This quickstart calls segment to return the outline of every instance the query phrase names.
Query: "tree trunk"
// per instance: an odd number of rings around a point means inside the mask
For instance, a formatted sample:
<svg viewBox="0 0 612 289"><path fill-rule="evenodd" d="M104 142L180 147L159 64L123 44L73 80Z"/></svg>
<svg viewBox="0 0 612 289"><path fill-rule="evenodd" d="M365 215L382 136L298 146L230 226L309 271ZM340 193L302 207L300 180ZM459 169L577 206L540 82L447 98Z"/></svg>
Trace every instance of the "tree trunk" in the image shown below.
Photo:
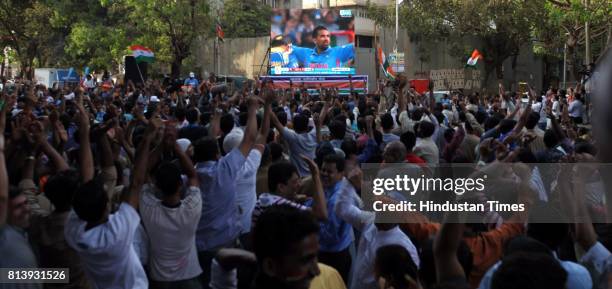
<svg viewBox="0 0 612 289"><path fill-rule="evenodd" d="M488 87L488 81L490 76L494 69L494 65L492 61L488 61L486 60L484 61L485 65L485 74L483 80L482 88L486 90Z"/></svg>
<svg viewBox="0 0 612 289"><path fill-rule="evenodd" d="M514 54L512 57L511 63L512 71L512 77L511 82L509 86L511 91L518 91L516 75L517 75L516 66L517 66L518 54Z"/></svg>
<svg viewBox="0 0 612 289"><path fill-rule="evenodd" d="M173 79L179 78L180 77L182 61L184 58L179 55L175 55L172 62L171 67L171 75Z"/></svg>
<svg viewBox="0 0 612 289"><path fill-rule="evenodd" d="M612 24L608 24L608 41L606 41L606 47L612 46Z"/></svg>
<svg viewBox="0 0 612 289"><path fill-rule="evenodd" d="M495 63L495 68L496 76L498 80L503 80L504 76L503 67L503 61L496 60Z"/></svg>
<svg viewBox="0 0 612 289"><path fill-rule="evenodd" d="M574 81L579 81L580 79L580 72L578 61L576 55L576 48L574 45L570 45L570 41L568 39L567 52L567 69L571 71Z"/></svg>
<svg viewBox="0 0 612 289"><path fill-rule="evenodd" d="M569 33L566 42L567 67L567 70L571 71L571 76L572 74L573 79L577 81L579 78L576 55L577 40L577 36L573 33Z"/></svg>
<svg viewBox="0 0 612 289"><path fill-rule="evenodd" d="M29 81L33 80L34 76L34 68L33 66L34 58L30 58L29 61L29 66L27 76L26 76Z"/></svg>

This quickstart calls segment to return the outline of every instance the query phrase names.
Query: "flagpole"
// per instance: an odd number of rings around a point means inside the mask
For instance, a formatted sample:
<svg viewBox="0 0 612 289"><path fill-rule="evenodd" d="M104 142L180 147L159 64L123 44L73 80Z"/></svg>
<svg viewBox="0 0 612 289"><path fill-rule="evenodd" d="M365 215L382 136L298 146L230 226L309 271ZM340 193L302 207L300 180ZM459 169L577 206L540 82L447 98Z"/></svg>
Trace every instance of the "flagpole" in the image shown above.
<svg viewBox="0 0 612 289"><path fill-rule="evenodd" d="M220 40L218 36L217 38L217 65L217 75L221 74L220 73L220 57L221 52L220 49Z"/></svg>
<svg viewBox="0 0 612 289"><path fill-rule="evenodd" d="M139 62L136 61L135 63L140 76L143 84L145 83L143 76L139 67Z"/></svg>
<svg viewBox="0 0 612 289"><path fill-rule="evenodd" d="M218 74L217 68L218 50L218 35L215 39L214 46L214 70L215 74Z"/></svg>
<svg viewBox="0 0 612 289"><path fill-rule="evenodd" d="M400 0L396 0L395 11L395 40L394 53L397 53L398 45L399 26L399 8Z"/></svg>
<svg viewBox="0 0 612 289"><path fill-rule="evenodd" d="M379 67L378 69L379 64L378 63L377 50L380 44L379 42L380 40L378 36L377 25L377 24L375 21L374 28L374 38L375 46L374 53L376 64L375 63L376 69L376 79L375 83L377 88L378 79L380 78Z"/></svg>

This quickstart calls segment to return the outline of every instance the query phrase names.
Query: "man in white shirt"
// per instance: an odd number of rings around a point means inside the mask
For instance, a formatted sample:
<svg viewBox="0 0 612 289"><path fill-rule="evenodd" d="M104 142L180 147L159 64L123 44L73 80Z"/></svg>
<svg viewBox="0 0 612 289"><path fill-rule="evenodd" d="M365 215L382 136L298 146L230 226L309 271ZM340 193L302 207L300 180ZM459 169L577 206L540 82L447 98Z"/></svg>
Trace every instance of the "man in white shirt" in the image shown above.
<svg viewBox="0 0 612 289"><path fill-rule="evenodd" d="M394 244L403 246L409 253L418 268L420 261L416 248L407 235L403 233L397 224L389 223L375 223L375 213L366 211L355 205L357 199L359 200L358 205L362 204L353 187L348 180L343 179L341 185L340 193L335 208L335 213L345 221L361 232L361 236L356 257L352 265L352 277L349 284L349 288L360 289L376 288L376 281L374 271L374 263L377 249L386 245Z"/></svg>
<svg viewBox="0 0 612 289"><path fill-rule="evenodd" d="M83 183L76 193L73 202L73 208L68 217L64 230L66 241L79 255L86 273L96 288L148 288L148 280L133 245L134 236L140 222L140 217L136 210L139 204L139 194L144 181L151 141L155 138L162 121L157 118L150 121L138 149L139 154L136 160L134 171L134 176L125 201L121 203L117 212L110 214L108 195L104 189L102 181L94 178L93 154L90 149L91 145L89 138L89 117L83 106L81 100L76 104L79 111L79 138L81 146L80 154Z"/></svg>
<svg viewBox="0 0 612 289"><path fill-rule="evenodd" d="M256 187L257 174L265 147L270 125L270 116L272 112L270 106L264 107L264 113L261 127L253 148L249 153L244 164L239 173L239 176L236 180L236 184L238 212L241 226L241 233L243 237L251 231L251 218L257 200ZM242 140L244 135L241 130L240 136L234 142L228 142L227 135L224 141L224 151L228 152L237 147ZM242 243L247 240L241 239ZM231 132L228 136L232 134Z"/></svg>
<svg viewBox="0 0 612 289"><path fill-rule="evenodd" d="M173 150L188 178L188 186L182 198L182 187L181 169L173 163L165 163L159 166L155 173L155 184L148 184L144 187L140 203L140 213L150 241L150 251L149 261L151 288L166 288L170 287L191 288L201 288L199 276L202 272L198 259L195 241L196 230L201 214L202 202L198 179L192 162L183 151L178 143L174 142Z"/></svg>
<svg viewBox="0 0 612 289"><path fill-rule="evenodd" d="M439 165L439 149L437 145L432 138L433 135L436 130L435 125L429 122L423 121L419 123L417 133L417 139L416 144L413 150L415 154L425 160L428 165Z"/></svg>

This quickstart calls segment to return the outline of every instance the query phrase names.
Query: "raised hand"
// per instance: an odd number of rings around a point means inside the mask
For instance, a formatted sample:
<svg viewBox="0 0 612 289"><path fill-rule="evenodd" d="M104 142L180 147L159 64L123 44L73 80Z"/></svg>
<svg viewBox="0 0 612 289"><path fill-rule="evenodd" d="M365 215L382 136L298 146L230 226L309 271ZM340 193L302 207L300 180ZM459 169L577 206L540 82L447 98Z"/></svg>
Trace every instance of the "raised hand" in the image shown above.
<svg viewBox="0 0 612 289"><path fill-rule="evenodd" d="M31 124L29 128L29 131L32 137L33 141L37 143L38 144L42 144L42 143L47 141L45 136L43 124L40 122L36 121Z"/></svg>
<svg viewBox="0 0 612 289"><path fill-rule="evenodd" d="M319 169L317 165L313 160L308 157L304 155L299 156L306 162L312 175L314 176L314 175L318 176L319 174Z"/></svg>
<svg viewBox="0 0 612 289"><path fill-rule="evenodd" d="M149 122L145 130L145 137L151 138L152 139L155 137L162 126L162 122L160 118L152 117L149 121Z"/></svg>
<svg viewBox="0 0 612 289"><path fill-rule="evenodd" d="M408 79L402 74L401 73L398 77L399 83L399 87L400 89L404 89L408 83Z"/></svg>
<svg viewBox="0 0 612 289"><path fill-rule="evenodd" d="M264 103L269 104L273 103L277 99L277 95L275 91L273 89L269 88L265 88L263 92L263 99Z"/></svg>
<svg viewBox="0 0 612 289"><path fill-rule="evenodd" d="M374 118L372 115L367 115L365 118L366 121L366 125L371 128L373 128Z"/></svg>
<svg viewBox="0 0 612 289"><path fill-rule="evenodd" d="M247 104L250 110L251 109L257 109L259 105L260 102L264 102L261 98L254 96L250 96L247 100Z"/></svg>

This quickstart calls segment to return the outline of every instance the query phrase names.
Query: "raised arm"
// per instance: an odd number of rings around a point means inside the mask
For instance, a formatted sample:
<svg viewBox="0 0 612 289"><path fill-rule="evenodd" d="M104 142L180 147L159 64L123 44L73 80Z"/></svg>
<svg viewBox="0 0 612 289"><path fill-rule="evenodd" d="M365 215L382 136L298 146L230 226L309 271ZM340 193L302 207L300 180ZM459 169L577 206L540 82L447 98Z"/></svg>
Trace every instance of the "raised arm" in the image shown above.
<svg viewBox="0 0 612 289"><path fill-rule="evenodd" d="M216 107L215 106L214 110L209 127L209 135L212 137L217 138L219 135L221 131L220 126L221 113L220 108Z"/></svg>
<svg viewBox="0 0 612 289"><path fill-rule="evenodd" d="M574 193L570 201L574 206L575 214L578 219L575 220L575 242L586 252L597 243L598 238L593 226L591 218L584 200L587 199L585 188L586 184L585 180L588 180L595 172L596 166L594 157L585 153L575 155L577 162L575 173L570 176L572 191Z"/></svg>
<svg viewBox="0 0 612 289"><path fill-rule="evenodd" d="M268 90L270 91L266 91L265 97L264 112L263 116L262 125L255 143L258 144L265 145L266 143L270 128L270 120L272 112L272 107L271 109L272 104L276 98L276 93L272 90Z"/></svg>
<svg viewBox="0 0 612 289"><path fill-rule="evenodd" d="M250 152L250 151L255 143L257 136L257 120L256 116L258 105L259 99L254 97L248 98L248 118L247 125L245 129L245 133L239 148L242 154L247 158Z"/></svg>
<svg viewBox="0 0 612 289"><path fill-rule="evenodd" d="M518 191L517 204L524 204L524 210L515 212L509 219L509 222L514 223L525 223L528 221L530 209L534 202L535 193L530 185L532 176L532 169L527 165L523 163L514 163L512 168L514 172L520 179L520 183L518 187Z"/></svg>
<svg viewBox="0 0 612 289"><path fill-rule="evenodd" d="M437 282L442 283L448 281L455 280L459 278L465 279L465 273L457 257L457 253L465 225L459 222L459 217L456 212L449 212L446 217L446 221L442 226L434 241L434 261L436 269Z"/></svg>
<svg viewBox="0 0 612 289"><path fill-rule="evenodd" d="M161 120L152 118L149 123L142 139L139 145L137 152L136 160L133 172L133 179L130 185L129 193L126 197L126 202L137 210L138 207L141 190L146 178L147 170L147 166L151 143L156 136L161 124Z"/></svg>
<svg viewBox="0 0 612 289"><path fill-rule="evenodd" d="M305 155L301 155L301 158L308 164L312 179L314 183L315 191L313 194L313 213L317 219L323 221L327 220L328 216L327 205L326 200L324 194L323 186L321 181L319 169L315 162Z"/></svg>
<svg viewBox="0 0 612 289"><path fill-rule="evenodd" d="M77 98L76 106L79 112L78 118L79 132L79 141L80 147L79 151L80 165L80 170L83 184L94 178L94 166L93 155L91 150L90 135L90 125L89 114L85 109L83 105L83 97L79 91L79 94Z"/></svg>
<svg viewBox="0 0 612 289"><path fill-rule="evenodd" d="M53 147L47 140L44 133L43 134L42 124L38 123L33 131L33 135L36 141L40 146L41 151L48 157L53 164L55 168L56 172L64 171L69 169L69 166L63 157Z"/></svg>
<svg viewBox="0 0 612 289"><path fill-rule="evenodd" d="M280 121L279 122L277 115L273 113L269 116L272 118L270 118L275 128L278 132L278 133L282 135L284 127Z"/></svg>
<svg viewBox="0 0 612 289"><path fill-rule="evenodd" d="M517 114L519 110L520 106L520 98L517 99L517 104L515 105L515 109L509 114L507 114L506 119L513 119ZM543 103L542 105L544 105Z"/></svg>
<svg viewBox="0 0 612 289"><path fill-rule="evenodd" d="M319 119L319 124L318 122L319 127L322 127L325 121L325 119L330 109L330 105L331 107L329 100L326 99L326 100L322 109L321 112Z"/></svg>
<svg viewBox="0 0 612 289"><path fill-rule="evenodd" d="M100 164L102 168L113 167L114 165L114 158L109 138L107 134L108 130L114 126L114 120L110 120L97 130L93 130L95 131L94 135L96 136L96 141L99 147L100 159Z"/></svg>
<svg viewBox="0 0 612 289"><path fill-rule="evenodd" d="M188 177L189 182L189 186L194 187L199 187L199 182L194 165L187 155L182 150L178 143L175 142L174 147L174 151L179 160L182 169Z"/></svg>
<svg viewBox="0 0 612 289"><path fill-rule="evenodd" d="M398 96L398 115L402 112L406 110L406 97L404 93L404 89L407 83L407 82L406 78L402 75L400 75L399 78L400 82Z"/></svg>

